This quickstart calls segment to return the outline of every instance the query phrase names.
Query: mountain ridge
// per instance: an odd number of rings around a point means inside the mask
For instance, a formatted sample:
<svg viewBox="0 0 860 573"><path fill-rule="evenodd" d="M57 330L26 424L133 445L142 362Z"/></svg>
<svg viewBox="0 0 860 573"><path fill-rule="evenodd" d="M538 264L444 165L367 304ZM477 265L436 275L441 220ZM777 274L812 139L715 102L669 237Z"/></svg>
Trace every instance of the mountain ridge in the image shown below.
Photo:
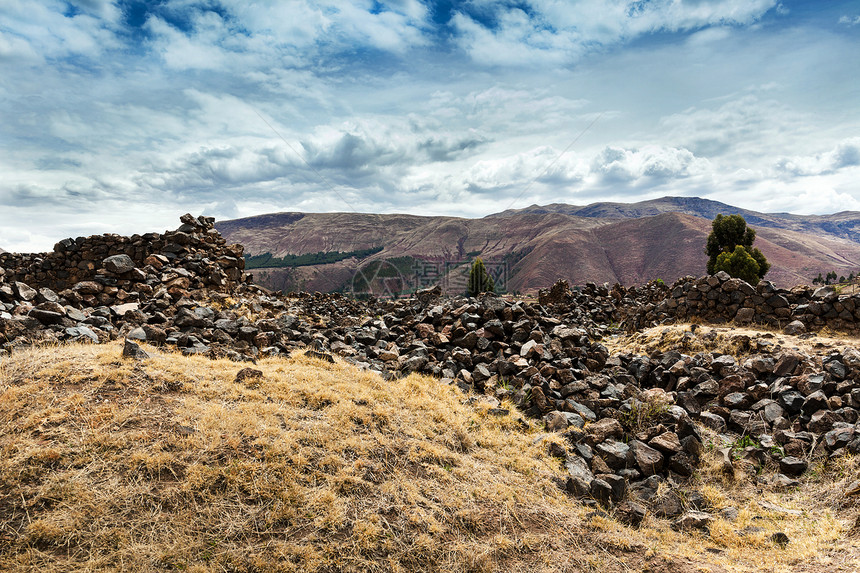
<svg viewBox="0 0 860 573"><path fill-rule="evenodd" d="M757 245L774 265L767 278L784 287L810 282L817 274L832 271L846 275L860 269L860 213L847 211L828 215L796 215L788 213L761 213L695 197L668 197L635 203L595 203L585 206L555 204L505 211L480 218L394 214L284 212L217 222L216 227L229 241L242 243L250 256L269 252L275 257L334 251L349 253L373 248L381 251L365 259L347 259L331 264L255 271L255 279L279 290L350 290L349 280L366 264L397 260L399 274L411 282L409 263L420 266L424 261L442 261L452 268L480 257L504 267L503 286L509 291L532 291L564 278L577 285L587 282L637 284L659 278L667 282L689 274L700 275L705 273L704 244L715 214L741 214L757 231Z"/></svg>

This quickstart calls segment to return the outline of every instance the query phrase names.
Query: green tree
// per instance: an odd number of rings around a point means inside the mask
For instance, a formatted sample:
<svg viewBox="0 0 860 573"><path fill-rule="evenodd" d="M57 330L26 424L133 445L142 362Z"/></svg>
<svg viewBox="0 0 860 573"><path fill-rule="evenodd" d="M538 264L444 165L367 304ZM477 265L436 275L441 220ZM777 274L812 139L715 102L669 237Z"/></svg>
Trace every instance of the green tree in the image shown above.
<svg viewBox="0 0 860 573"><path fill-rule="evenodd" d="M760 279L760 268L758 263L743 246L739 245L730 253L727 252L719 253L715 267L715 272L724 271L733 277L739 278L751 284L756 284Z"/></svg>
<svg viewBox="0 0 860 573"><path fill-rule="evenodd" d="M733 215L725 216L718 214L712 223L712 230L707 239L705 252L708 256L707 271L711 274L724 270L733 277L740 278L752 284L756 284L768 272L770 265L763 254L759 249L752 247L756 234L755 230L747 226L744 218L740 215ZM753 267L746 258L752 259L755 264L754 276ZM743 277L735 273L744 273ZM740 246L742 252L736 251Z"/></svg>
<svg viewBox="0 0 860 573"><path fill-rule="evenodd" d="M470 271L468 286L468 292L470 296L476 296L483 292L494 292L495 288L494 282L492 278L487 272L482 260L479 256L474 262Z"/></svg>

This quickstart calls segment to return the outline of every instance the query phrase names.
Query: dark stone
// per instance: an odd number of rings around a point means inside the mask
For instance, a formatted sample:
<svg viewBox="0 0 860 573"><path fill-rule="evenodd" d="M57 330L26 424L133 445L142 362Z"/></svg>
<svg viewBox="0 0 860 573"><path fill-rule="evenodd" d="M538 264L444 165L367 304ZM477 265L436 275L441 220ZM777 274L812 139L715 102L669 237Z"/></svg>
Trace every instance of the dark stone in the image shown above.
<svg viewBox="0 0 860 573"><path fill-rule="evenodd" d="M612 486L607 482L603 480L595 478L590 482L590 493L593 498L601 504L605 506L609 504L612 497Z"/></svg>
<svg viewBox="0 0 860 573"><path fill-rule="evenodd" d="M779 462L780 471L785 474L791 476L799 476L807 469L808 463L801 459L791 456L787 456L782 458Z"/></svg>
<svg viewBox="0 0 860 573"><path fill-rule="evenodd" d="M597 445L595 449L600 456L612 470L617 470L627 467L630 454L630 446L621 442L612 440L608 440Z"/></svg>
<svg viewBox="0 0 860 573"><path fill-rule="evenodd" d="M619 522L634 527L638 527L646 516L647 512L645 506L639 503L631 501L626 501L618 506L615 513Z"/></svg>
<svg viewBox="0 0 860 573"><path fill-rule="evenodd" d="M136 268L134 261L127 254L118 254L105 258L102 263L105 269L110 272L116 274L123 274Z"/></svg>
<svg viewBox="0 0 860 573"><path fill-rule="evenodd" d="M126 358L132 358L136 360L145 360L150 358L149 354L133 341L126 339L124 345L122 356Z"/></svg>
<svg viewBox="0 0 860 573"><path fill-rule="evenodd" d="M637 465L644 476L650 476L658 473L662 471L664 462L664 456L657 450L638 440L633 440L630 445Z"/></svg>

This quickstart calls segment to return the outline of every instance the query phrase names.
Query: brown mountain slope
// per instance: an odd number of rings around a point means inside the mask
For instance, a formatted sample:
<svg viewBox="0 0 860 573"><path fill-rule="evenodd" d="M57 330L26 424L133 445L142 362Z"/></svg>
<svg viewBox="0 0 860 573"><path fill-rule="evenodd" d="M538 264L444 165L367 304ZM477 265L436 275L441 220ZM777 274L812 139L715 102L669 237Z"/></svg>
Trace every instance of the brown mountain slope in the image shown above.
<svg viewBox="0 0 860 573"><path fill-rule="evenodd" d="M787 213L763 213L736 207L716 201L694 197L663 197L658 199L628 204L624 203L603 202L582 206L564 204L534 205L518 210L510 210L488 216L488 218L505 217L528 212L538 214L559 213L581 217L590 217L604 219L624 219L648 217L670 212L691 215L711 220L718 214L741 214L750 225L789 230L836 238L845 238L860 242L860 212L846 211L828 215L798 215Z"/></svg>
<svg viewBox="0 0 860 573"><path fill-rule="evenodd" d="M711 225L711 220L674 211L636 218L621 217L604 208L607 217L579 216L548 209L543 212L528 209L480 219L339 213L283 213L216 223L218 228L230 241L243 243L250 256L270 252L276 257L338 251L344 253L377 247L382 251L364 259L350 258L329 264L253 271L261 283L279 290L350 290L356 272L375 261L392 260L404 282L414 287L422 261L431 261L443 270L471 262L478 255L504 274L500 279L507 291L529 291L546 286L562 277L578 285L588 281L630 284L638 284L657 278L669 282L687 274L700 275L705 272L704 244ZM758 227L757 245L774 265L767 278L784 287L808 282L818 274L833 270L845 276L860 269L860 244L825 232L815 234L773 227ZM463 271L459 270L460 277L452 289L462 289Z"/></svg>

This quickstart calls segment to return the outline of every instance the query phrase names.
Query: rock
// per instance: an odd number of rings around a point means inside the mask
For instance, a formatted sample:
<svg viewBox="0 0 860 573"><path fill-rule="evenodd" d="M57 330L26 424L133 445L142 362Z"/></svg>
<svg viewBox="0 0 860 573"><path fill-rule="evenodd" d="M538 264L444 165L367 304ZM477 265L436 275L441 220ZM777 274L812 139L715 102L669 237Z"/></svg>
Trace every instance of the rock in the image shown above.
<svg viewBox="0 0 860 573"><path fill-rule="evenodd" d="M791 476L798 476L805 472L808 466L808 462L792 456L787 456L782 458L779 462L780 471L785 474Z"/></svg>
<svg viewBox="0 0 860 573"><path fill-rule="evenodd" d="M670 519L681 515L684 511L683 505L679 494L674 490L670 490L653 500L651 505L654 512L658 517Z"/></svg>
<svg viewBox="0 0 860 573"><path fill-rule="evenodd" d="M612 440L608 440L599 444L595 448L596 451L611 469L616 470L627 467L631 451L630 446L621 442Z"/></svg>
<svg viewBox="0 0 860 573"><path fill-rule="evenodd" d="M700 423L718 433L722 433L725 432L727 427L726 422L723 418L710 412L705 411L700 414Z"/></svg>
<svg viewBox="0 0 860 573"><path fill-rule="evenodd" d="M649 440L649 445L655 448L666 455L671 455L680 451L681 451L681 443L676 433L672 432L665 432Z"/></svg>
<svg viewBox="0 0 860 573"><path fill-rule="evenodd" d="M138 327L131 330L126 336L126 340L139 341L146 341L147 339L146 331L142 327Z"/></svg>
<svg viewBox="0 0 860 573"><path fill-rule="evenodd" d="M798 320L794 320L784 327L783 332L788 335L798 335L806 332L806 327L802 321Z"/></svg>
<svg viewBox="0 0 860 573"><path fill-rule="evenodd" d="M604 418L591 424L587 428L587 432L592 438L595 444L606 441L611 438L620 438L623 434L623 428L619 422L613 418Z"/></svg>
<svg viewBox="0 0 860 573"><path fill-rule="evenodd" d="M779 490L784 489L792 488L800 486L800 482L789 477L782 473L778 473L773 479L771 483L774 488Z"/></svg>
<svg viewBox="0 0 860 573"><path fill-rule="evenodd" d="M250 386L259 386L259 382L264 376L263 372L257 369L249 368L244 368L238 371L234 379L235 384L241 383Z"/></svg>
<svg viewBox="0 0 860 573"><path fill-rule="evenodd" d="M625 501L617 507L615 514L617 518L620 522L630 526L637 527L641 524L647 513L645 506L639 503L631 501Z"/></svg>
<svg viewBox="0 0 860 573"><path fill-rule="evenodd" d="M16 281L13 284L16 293L19 298L27 302L35 300L39 293L34 289L30 287L25 283Z"/></svg>
<svg viewBox="0 0 860 573"><path fill-rule="evenodd" d="M592 497L600 504L606 506L610 503L612 496L612 487L610 484L603 480L595 478L591 481L589 490Z"/></svg>
<svg viewBox="0 0 860 573"><path fill-rule="evenodd" d="M145 360L150 358L150 355L136 343L130 340L126 339L124 345L122 356L126 358L131 358L137 360Z"/></svg>
<svg viewBox="0 0 860 573"><path fill-rule="evenodd" d="M707 530L713 520L713 516L709 513L698 511L689 511L685 513L677 520L672 525L673 529L684 531L685 530L691 530L695 529L700 530Z"/></svg>
<svg viewBox="0 0 860 573"><path fill-rule="evenodd" d="M46 325L59 324L66 315L63 313L40 309L41 308L33 308L27 315Z"/></svg>
<svg viewBox="0 0 860 573"><path fill-rule="evenodd" d="M624 499L627 491L627 481L621 476L613 474L598 474L594 476L598 480L603 481L609 484L611 488L610 498L613 503L617 503Z"/></svg>
<svg viewBox="0 0 860 573"><path fill-rule="evenodd" d="M644 476L650 476L658 473L662 471L664 462L664 457L659 451L638 440L631 441L631 449L637 465Z"/></svg>
<svg viewBox="0 0 860 573"><path fill-rule="evenodd" d="M802 405L801 410L805 415L811 415L816 412L823 409L829 409L828 400L826 394L820 390L807 396Z"/></svg>
<svg viewBox="0 0 860 573"><path fill-rule="evenodd" d="M127 254L119 254L105 258L102 263L105 269L110 272L116 274L123 274L136 268L134 261Z"/></svg>
<svg viewBox="0 0 860 573"><path fill-rule="evenodd" d="M774 532L770 537L771 541L775 544L780 546L784 548L788 545L790 540L787 535L783 532Z"/></svg>
<svg viewBox="0 0 860 573"><path fill-rule="evenodd" d="M568 426L568 420L564 413L559 411L552 411L544 416L545 428L547 432L558 432L566 430Z"/></svg>
<svg viewBox="0 0 860 573"><path fill-rule="evenodd" d="M75 327L70 327L65 329L65 334L75 341L79 341L84 340L98 344L100 341L99 337L89 328L85 326L79 326Z"/></svg>
<svg viewBox="0 0 860 573"><path fill-rule="evenodd" d="M753 308L749 308L741 307L737 312L733 320L738 324L748 324L753 321L755 315L755 311Z"/></svg>

